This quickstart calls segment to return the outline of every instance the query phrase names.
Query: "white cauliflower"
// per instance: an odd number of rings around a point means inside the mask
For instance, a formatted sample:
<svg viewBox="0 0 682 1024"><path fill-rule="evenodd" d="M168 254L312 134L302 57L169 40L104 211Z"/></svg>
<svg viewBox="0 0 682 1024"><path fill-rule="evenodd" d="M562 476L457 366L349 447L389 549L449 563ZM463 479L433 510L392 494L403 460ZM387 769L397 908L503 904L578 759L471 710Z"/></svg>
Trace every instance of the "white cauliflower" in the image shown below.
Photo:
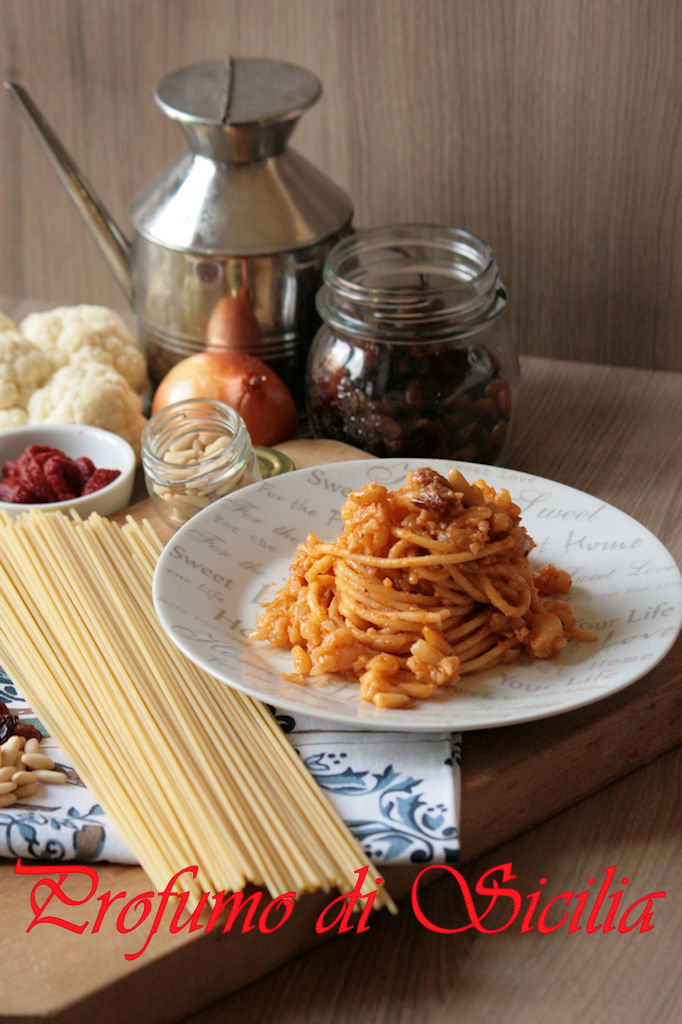
<svg viewBox="0 0 682 1024"><path fill-rule="evenodd" d="M25 409L20 407L13 407L6 409L0 409L0 431L17 426L22 426L28 424L28 415Z"/></svg>
<svg viewBox="0 0 682 1024"><path fill-rule="evenodd" d="M12 328L0 331L0 410L25 409L31 394L44 384L55 368L50 356L34 345L18 331Z"/></svg>
<svg viewBox="0 0 682 1024"><path fill-rule="evenodd" d="M145 360L136 340L118 314L106 307L82 304L68 307L59 307L48 311L29 314L19 325L21 332L35 345L53 355L61 366L71 363L81 365L96 363L111 367L124 377L134 391L139 392L144 388L147 377Z"/></svg>
<svg viewBox="0 0 682 1024"><path fill-rule="evenodd" d="M118 434L132 445L139 463L141 434L146 421L141 412L141 399L122 375L111 367L100 364L70 364L59 369L52 375L44 386L33 393L28 402L27 410L29 422L76 423L93 425Z"/></svg>
<svg viewBox="0 0 682 1024"><path fill-rule="evenodd" d="M17 425L45 422L90 424L110 430L129 441L139 461L142 429L146 421L142 414L142 403L139 393L147 382L146 363L136 341L119 315L105 307L87 305L60 307L48 312L29 314L17 328L9 318L0 312L0 431Z"/></svg>

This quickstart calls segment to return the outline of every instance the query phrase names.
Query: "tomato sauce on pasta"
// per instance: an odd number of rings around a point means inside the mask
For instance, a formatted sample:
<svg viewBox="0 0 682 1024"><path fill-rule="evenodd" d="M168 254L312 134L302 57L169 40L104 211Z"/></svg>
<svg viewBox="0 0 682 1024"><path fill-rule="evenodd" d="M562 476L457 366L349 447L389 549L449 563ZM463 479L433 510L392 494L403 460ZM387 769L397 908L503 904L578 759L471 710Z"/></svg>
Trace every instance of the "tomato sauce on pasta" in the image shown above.
<svg viewBox="0 0 682 1024"><path fill-rule="evenodd" d="M350 494L341 510L344 532L330 544L310 534L296 551L287 581L266 606L251 637L292 651L293 671L285 677L296 683L324 673L339 673L359 683L361 698L381 708L402 708L456 684L465 675L522 657L550 658L564 648L570 639L594 639L594 635L576 627L569 604L563 599L572 584L568 573L549 564L533 570L527 557L535 544L520 521L522 513L505 488L497 492L482 480L471 484L453 467L447 478L428 467L409 472L402 487L392 490L373 482Z"/></svg>

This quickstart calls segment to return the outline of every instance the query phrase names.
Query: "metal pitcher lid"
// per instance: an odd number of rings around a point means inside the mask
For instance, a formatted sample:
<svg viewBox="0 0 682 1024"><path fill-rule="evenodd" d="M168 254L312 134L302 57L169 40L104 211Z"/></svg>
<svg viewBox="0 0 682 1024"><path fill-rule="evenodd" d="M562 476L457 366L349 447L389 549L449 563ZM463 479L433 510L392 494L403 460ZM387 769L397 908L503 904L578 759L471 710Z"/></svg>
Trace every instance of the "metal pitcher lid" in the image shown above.
<svg viewBox="0 0 682 1024"><path fill-rule="evenodd" d="M297 65L270 59L228 58L221 61L204 62L179 69L164 76L155 88L155 100L169 117L181 121L196 121L204 123L238 125L255 124L296 117L317 101L321 93L321 83L315 74Z"/></svg>
<svg viewBox="0 0 682 1024"><path fill-rule="evenodd" d="M282 152L301 114L320 97L322 89L318 77L302 67L277 60L229 57L221 61L206 62L182 68L166 75L158 84L154 93L157 104L172 119L178 122L194 151L211 158L239 164L274 156Z"/></svg>

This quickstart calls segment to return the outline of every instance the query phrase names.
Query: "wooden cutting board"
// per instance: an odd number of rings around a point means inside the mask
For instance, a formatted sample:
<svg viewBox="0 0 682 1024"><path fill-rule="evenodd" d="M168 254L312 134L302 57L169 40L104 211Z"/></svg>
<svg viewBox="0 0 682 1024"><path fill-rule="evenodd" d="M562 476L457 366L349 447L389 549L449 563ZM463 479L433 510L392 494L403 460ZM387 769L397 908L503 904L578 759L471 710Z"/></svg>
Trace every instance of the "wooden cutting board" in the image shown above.
<svg viewBox="0 0 682 1024"><path fill-rule="evenodd" d="M0 1024L40 1019L67 1023L178 1020L257 978L319 942L313 920L329 897L312 896L301 899L287 927L269 936L258 933L218 935L169 935L167 918L140 959L126 960L124 955L139 948L137 937L118 933L107 917L98 935L72 933L46 924L25 933L33 915L29 904L32 879L15 875L13 861L0 863ZM679 685L682 639L666 659L642 681L599 704L541 722L464 734L461 829L463 861L470 861L591 794L682 742L682 698ZM363 457L363 453L334 442L300 441L281 446L299 467L340 459ZM130 896L148 891L152 885L139 867L98 865L99 893L124 891ZM397 900L407 894L417 868L386 870L386 885ZM154 515L150 501L143 498L127 512L139 519L149 517L164 538L171 533ZM82 923L82 911L60 907L59 916Z"/></svg>

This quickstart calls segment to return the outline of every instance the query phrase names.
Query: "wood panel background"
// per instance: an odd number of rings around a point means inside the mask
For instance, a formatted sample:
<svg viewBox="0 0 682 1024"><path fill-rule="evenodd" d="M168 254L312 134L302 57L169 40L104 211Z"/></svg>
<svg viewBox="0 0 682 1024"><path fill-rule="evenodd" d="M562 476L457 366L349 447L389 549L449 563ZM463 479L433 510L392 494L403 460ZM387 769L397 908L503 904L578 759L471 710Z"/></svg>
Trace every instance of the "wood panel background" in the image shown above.
<svg viewBox="0 0 682 1024"><path fill-rule="evenodd" d="M273 56L301 63L320 75L325 90L321 102L303 118L292 145L344 186L354 199L357 226L413 220L449 223L470 229L491 243L510 294L509 318L522 353L682 370L680 278L680 35L682 6L669 0L103 0L0 0L0 71L26 86L126 232L128 205L135 191L184 147L179 130L159 113L151 97L154 84L165 72L188 63L227 56ZM99 302L121 307L125 300L9 97L0 93L0 292L62 303Z"/></svg>

